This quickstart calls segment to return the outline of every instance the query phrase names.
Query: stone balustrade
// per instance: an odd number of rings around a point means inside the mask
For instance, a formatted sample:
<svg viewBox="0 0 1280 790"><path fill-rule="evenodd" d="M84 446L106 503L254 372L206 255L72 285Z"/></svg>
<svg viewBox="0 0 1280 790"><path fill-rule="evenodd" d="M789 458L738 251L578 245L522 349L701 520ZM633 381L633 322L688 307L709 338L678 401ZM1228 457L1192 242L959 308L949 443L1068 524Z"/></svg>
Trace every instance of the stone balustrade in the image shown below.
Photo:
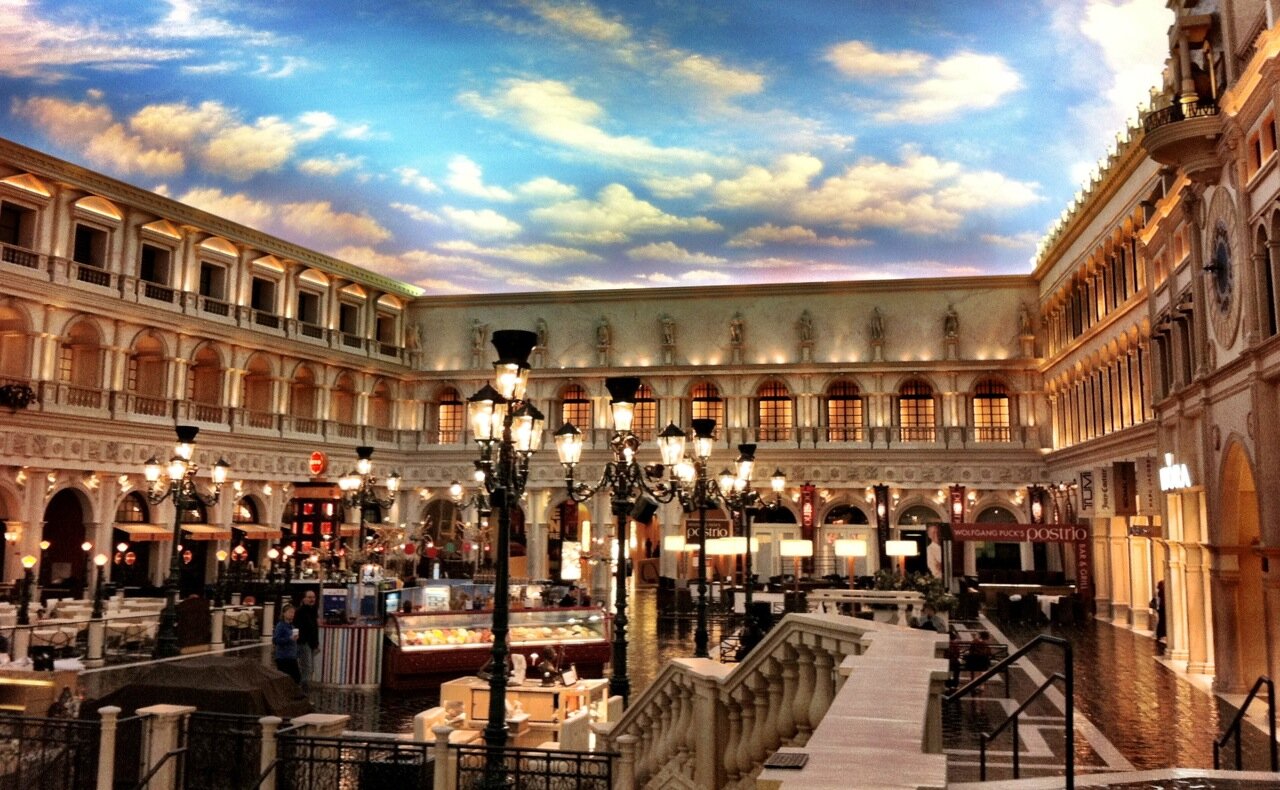
<svg viewBox="0 0 1280 790"><path fill-rule="evenodd" d="M896 607L896 624L904 625L908 624L908 611L919 613L924 603L924 595L915 591L893 590L816 589L807 593L807 601L811 610L823 613L839 613L841 604L851 604L856 612L868 605Z"/></svg>
<svg viewBox="0 0 1280 790"><path fill-rule="evenodd" d="M615 787L753 788L766 758L782 747L805 747L821 735L824 750L829 731L823 727L833 707L861 710L866 717L885 715L887 706L900 706L902 691L894 662L901 656L920 656L927 664L923 686L908 686L919 702L888 712L896 718L902 710L915 717L914 752L923 753L931 745L941 759L940 697L946 677L946 661L937 658L946 647L937 634L836 615L791 613L738 665L726 665L707 659L674 659L617 722L595 726L603 748L619 752L628 777L615 781ZM846 692L851 671L864 667L871 670L860 675L859 694ZM867 694L860 686L880 687L882 694ZM850 664L851 659L872 659L866 664ZM837 756L820 751L824 759Z"/></svg>

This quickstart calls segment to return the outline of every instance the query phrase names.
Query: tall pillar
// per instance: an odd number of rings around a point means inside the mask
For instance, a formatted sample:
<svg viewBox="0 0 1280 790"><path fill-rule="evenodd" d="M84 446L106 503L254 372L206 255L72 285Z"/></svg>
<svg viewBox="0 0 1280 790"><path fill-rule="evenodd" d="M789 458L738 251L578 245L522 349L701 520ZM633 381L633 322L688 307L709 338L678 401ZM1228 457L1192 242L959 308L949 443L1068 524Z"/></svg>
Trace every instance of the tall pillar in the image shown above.
<svg viewBox="0 0 1280 790"><path fill-rule="evenodd" d="M1096 616L1100 619L1109 621L1112 615L1111 602L1112 597L1111 584L1109 538L1107 527L1107 519L1098 519L1091 519L1092 558L1095 565L1093 570L1095 610Z"/></svg>
<svg viewBox="0 0 1280 790"><path fill-rule="evenodd" d="M1129 624L1130 620L1130 613L1134 603L1131 597L1130 578L1130 562L1126 519L1119 517L1107 518L1109 538L1109 565L1111 573L1111 617L1113 622Z"/></svg>
<svg viewBox="0 0 1280 790"><path fill-rule="evenodd" d="M530 579L547 579L548 569L548 515L551 492L547 490L529 491L529 513L526 521L527 553L527 574Z"/></svg>
<svg viewBox="0 0 1280 790"><path fill-rule="evenodd" d="M1132 627L1141 630L1152 630L1153 625L1148 604L1154 595L1154 584L1151 578L1151 541L1147 538L1135 537L1129 539L1130 583L1132 607L1130 613Z"/></svg>
<svg viewBox="0 0 1280 790"><path fill-rule="evenodd" d="M1210 572L1213 593L1211 601L1215 620L1221 627L1214 640L1215 661L1213 665L1215 690L1222 692L1246 693L1252 679L1244 677L1241 654L1239 612L1240 578L1237 557L1218 555L1214 567Z"/></svg>
<svg viewBox="0 0 1280 790"><path fill-rule="evenodd" d="M1273 548L1268 551L1269 572L1263 574L1264 609L1265 627L1263 637L1266 641L1267 649L1267 672L1269 677L1274 678L1280 677L1280 567L1280 554Z"/></svg>
<svg viewBox="0 0 1280 790"><path fill-rule="evenodd" d="M1205 589L1207 581L1204 565L1206 551L1198 544L1184 545L1186 556L1186 566L1185 571L1186 585L1188 673L1208 674L1211 670L1211 663L1209 653L1209 632L1210 622Z"/></svg>
<svg viewBox="0 0 1280 790"><path fill-rule="evenodd" d="M1203 274L1204 263L1201 240L1202 234L1199 218L1200 198L1193 192L1187 191L1183 200L1184 216L1188 226L1188 235L1190 250L1190 268L1194 311L1191 315L1194 370L1191 374L1192 378L1199 378L1209 372L1209 363L1207 325L1209 319L1205 281ZM1194 102L1194 91L1191 98Z"/></svg>

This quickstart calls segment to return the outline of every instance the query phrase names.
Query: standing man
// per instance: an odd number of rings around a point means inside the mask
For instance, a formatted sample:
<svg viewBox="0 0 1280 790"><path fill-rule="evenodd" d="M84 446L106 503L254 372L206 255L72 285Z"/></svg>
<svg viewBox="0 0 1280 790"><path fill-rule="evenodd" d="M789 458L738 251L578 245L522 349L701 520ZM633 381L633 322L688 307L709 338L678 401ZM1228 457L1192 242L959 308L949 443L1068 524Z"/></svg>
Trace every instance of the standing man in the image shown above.
<svg viewBox="0 0 1280 790"><path fill-rule="evenodd" d="M926 557L928 569L930 574L940 579L944 577L943 551L938 524L929 524L927 530L929 544L926 550Z"/></svg>
<svg viewBox="0 0 1280 790"><path fill-rule="evenodd" d="M298 645L298 660L302 687L308 689L312 679L314 663L319 652L318 609L316 592L308 589L303 595L295 617L295 624L299 632Z"/></svg>

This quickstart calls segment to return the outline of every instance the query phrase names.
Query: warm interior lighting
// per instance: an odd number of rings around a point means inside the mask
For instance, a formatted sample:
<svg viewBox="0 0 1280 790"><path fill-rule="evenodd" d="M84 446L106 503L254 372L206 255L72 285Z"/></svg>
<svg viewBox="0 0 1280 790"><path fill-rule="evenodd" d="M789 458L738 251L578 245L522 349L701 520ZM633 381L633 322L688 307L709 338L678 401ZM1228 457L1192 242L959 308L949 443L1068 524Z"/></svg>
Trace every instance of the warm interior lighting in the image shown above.
<svg viewBox="0 0 1280 790"><path fill-rule="evenodd" d="M566 422L562 427L555 432L554 437L558 455L561 463L570 467L575 466L580 460L583 447L583 441L581 431L570 422Z"/></svg>
<svg viewBox="0 0 1280 790"><path fill-rule="evenodd" d="M212 472L212 479L215 485L221 486L226 483L230 467L229 463L224 458L221 458L214 464Z"/></svg>
<svg viewBox="0 0 1280 790"><path fill-rule="evenodd" d="M47 551L51 545L50 541L46 540L41 540L39 544L38 544L41 551Z"/></svg>
<svg viewBox="0 0 1280 790"><path fill-rule="evenodd" d="M622 433L630 432L633 424L636 395L641 383L638 377L611 377L605 379L605 385L611 396L610 404L613 418L615 431Z"/></svg>
<svg viewBox="0 0 1280 790"><path fill-rule="evenodd" d="M887 556L899 557L918 556L919 552L919 546L914 540L888 540L885 544Z"/></svg>
<svg viewBox="0 0 1280 790"><path fill-rule="evenodd" d="M743 487L745 487L745 483L750 480L754 469L756 444L738 444L739 456L735 463L737 468L736 473L736 477L743 482Z"/></svg>
<svg viewBox="0 0 1280 790"><path fill-rule="evenodd" d="M673 423L669 423L667 427L658 435L657 439L663 464L672 469L683 460L685 450L686 434Z"/></svg>
<svg viewBox="0 0 1280 790"><path fill-rule="evenodd" d="M84 541L81 545L82 550L86 552L90 552L93 547L92 543L88 541Z"/></svg>
<svg viewBox="0 0 1280 790"><path fill-rule="evenodd" d="M123 553L128 550L128 545L126 542L122 542L116 545L116 550Z"/></svg>
<svg viewBox="0 0 1280 790"><path fill-rule="evenodd" d="M868 553L868 546L866 541L862 539L837 539L833 545L833 549L835 556L844 557L866 557Z"/></svg>
<svg viewBox="0 0 1280 790"><path fill-rule="evenodd" d="M775 494L780 495L784 492L786 485L786 480L785 473L780 469L776 469L771 477L771 488Z"/></svg>
<svg viewBox="0 0 1280 790"><path fill-rule="evenodd" d="M218 562L225 562L228 558L228 552L224 550L218 550L215 555Z"/></svg>
<svg viewBox="0 0 1280 790"><path fill-rule="evenodd" d="M694 433L695 456L704 462L710 458L714 445L714 432L716 423L714 419L705 418L691 420Z"/></svg>
<svg viewBox="0 0 1280 790"><path fill-rule="evenodd" d="M368 476L372 470L372 463L371 458L374 451L373 447L357 447L356 450L358 458L356 465L356 471L361 476Z"/></svg>
<svg viewBox="0 0 1280 790"><path fill-rule="evenodd" d="M685 536L676 534L677 535L667 535L663 537L663 542L662 547L664 552L678 552L683 551L686 547L686 540Z"/></svg>
<svg viewBox="0 0 1280 790"><path fill-rule="evenodd" d="M392 472L388 477L386 481L386 489L393 494L397 493L400 487L401 477L398 472Z"/></svg>
<svg viewBox="0 0 1280 790"><path fill-rule="evenodd" d="M108 562L108 557L102 553L98 553L94 558L94 563L98 568L102 568Z"/></svg>
<svg viewBox="0 0 1280 790"><path fill-rule="evenodd" d="M36 565L37 559L34 555L27 555L21 558L21 562L24 569L30 570Z"/></svg>
<svg viewBox="0 0 1280 790"><path fill-rule="evenodd" d="M721 539L721 546L725 554L734 555L741 555L747 553L748 543L747 538L743 536L732 536Z"/></svg>
<svg viewBox="0 0 1280 790"><path fill-rule="evenodd" d="M813 541L806 539L784 539L780 541L779 552L781 557L804 558L813 556Z"/></svg>

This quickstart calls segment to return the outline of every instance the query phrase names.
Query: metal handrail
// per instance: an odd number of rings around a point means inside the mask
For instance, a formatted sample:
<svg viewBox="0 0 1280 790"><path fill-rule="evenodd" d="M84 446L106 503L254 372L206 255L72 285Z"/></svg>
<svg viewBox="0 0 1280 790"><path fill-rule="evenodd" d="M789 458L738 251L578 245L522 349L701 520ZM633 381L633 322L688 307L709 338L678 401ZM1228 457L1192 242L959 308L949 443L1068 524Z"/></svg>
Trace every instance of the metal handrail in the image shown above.
<svg viewBox="0 0 1280 790"><path fill-rule="evenodd" d="M1235 739L1235 751L1236 771L1242 770L1242 745L1241 730L1245 714L1263 686L1267 688L1270 771L1275 772L1280 771L1280 756L1276 739L1276 710L1274 682L1267 676L1263 675L1257 679L1245 700L1222 735L1213 742L1214 770L1220 769L1220 750L1234 733Z"/></svg>
<svg viewBox="0 0 1280 790"><path fill-rule="evenodd" d="M1018 718L1032 702L1036 701L1043 693L1057 681L1067 681L1062 673L1055 673L1048 678L1000 724L990 732L980 733L980 781L986 781L986 756L988 744L993 741L1007 728L1012 726L1012 755L1013 775L1015 779L1020 779L1020 768Z"/></svg>
<svg viewBox="0 0 1280 790"><path fill-rule="evenodd" d="M973 693L994 676L1007 672L1009 666L1040 645L1049 644L1059 647L1063 653L1064 672L1055 674L1047 680L993 732L997 734L1023 711L1031 701L1043 693L1056 679L1061 678L1064 682L1065 712L1065 790L1074 790L1074 686L1073 653L1071 643L1062 638L1041 633L1021 648L1006 657L953 693L943 696L944 702L951 702ZM1015 778L1018 776L1017 730L1015 721L1013 725L1015 746L1013 755ZM985 780L985 749L981 768Z"/></svg>
<svg viewBox="0 0 1280 790"><path fill-rule="evenodd" d="M182 746L168 751L161 760L157 762L139 782L134 786L133 790L142 790L147 787L154 776L169 760L178 757L187 751L187 746Z"/></svg>
<svg viewBox="0 0 1280 790"><path fill-rule="evenodd" d="M277 757L270 762L267 767L254 783L246 790L258 790L266 779L275 771L277 766L280 762L280 758Z"/></svg>

